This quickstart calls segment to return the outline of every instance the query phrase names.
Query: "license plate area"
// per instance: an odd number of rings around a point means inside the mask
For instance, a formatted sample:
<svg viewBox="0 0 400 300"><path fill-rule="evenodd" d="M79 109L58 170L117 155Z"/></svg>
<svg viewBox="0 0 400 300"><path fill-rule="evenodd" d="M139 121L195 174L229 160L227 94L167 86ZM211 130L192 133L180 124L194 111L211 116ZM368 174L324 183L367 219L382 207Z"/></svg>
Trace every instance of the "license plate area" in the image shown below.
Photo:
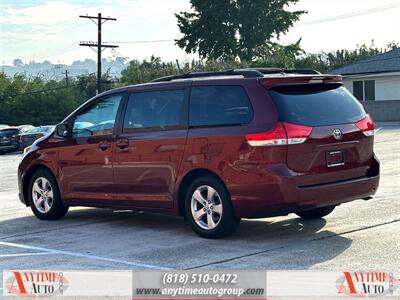
<svg viewBox="0 0 400 300"><path fill-rule="evenodd" d="M327 167L333 167L342 166L345 164L343 151L330 151L326 152L326 159Z"/></svg>

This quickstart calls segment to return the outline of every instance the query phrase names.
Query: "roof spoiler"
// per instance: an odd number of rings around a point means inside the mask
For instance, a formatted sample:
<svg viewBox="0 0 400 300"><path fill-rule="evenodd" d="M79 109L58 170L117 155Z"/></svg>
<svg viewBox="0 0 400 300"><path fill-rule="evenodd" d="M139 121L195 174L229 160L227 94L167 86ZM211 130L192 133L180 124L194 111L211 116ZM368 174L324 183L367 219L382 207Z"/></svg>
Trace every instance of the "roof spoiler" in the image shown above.
<svg viewBox="0 0 400 300"><path fill-rule="evenodd" d="M243 70L255 70L265 75L274 74L293 74L312 75L320 75L321 73L313 69L308 68L300 69L296 69L278 68L249 68Z"/></svg>
<svg viewBox="0 0 400 300"><path fill-rule="evenodd" d="M342 83L342 76L338 75L298 75L300 76L284 77L272 77L274 78L268 77L260 78L259 81L261 84L267 88L271 88L279 86L297 85L312 84L319 84L338 83Z"/></svg>

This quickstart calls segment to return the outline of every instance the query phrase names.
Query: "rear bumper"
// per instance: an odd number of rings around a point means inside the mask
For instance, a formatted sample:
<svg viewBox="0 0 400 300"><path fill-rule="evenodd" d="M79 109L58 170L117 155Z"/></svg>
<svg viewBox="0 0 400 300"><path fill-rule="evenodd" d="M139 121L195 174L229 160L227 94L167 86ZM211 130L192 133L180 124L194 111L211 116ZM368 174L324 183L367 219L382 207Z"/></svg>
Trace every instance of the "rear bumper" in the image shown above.
<svg viewBox="0 0 400 300"><path fill-rule="evenodd" d="M238 217L252 218L276 216L313 208L331 205L336 205L354 200L368 198L376 193L378 188L380 179L379 162L375 157L367 176L345 180L305 186L297 186L293 177L287 176L283 176L275 179L273 183L266 183L246 186L247 194L244 198L240 187L236 186L231 193L233 206Z"/></svg>

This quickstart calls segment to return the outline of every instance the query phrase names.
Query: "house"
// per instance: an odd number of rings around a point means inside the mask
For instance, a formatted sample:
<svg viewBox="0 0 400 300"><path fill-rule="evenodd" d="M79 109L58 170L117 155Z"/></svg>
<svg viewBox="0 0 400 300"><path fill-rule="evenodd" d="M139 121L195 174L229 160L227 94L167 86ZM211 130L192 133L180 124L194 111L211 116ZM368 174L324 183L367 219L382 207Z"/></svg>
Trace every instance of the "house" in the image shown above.
<svg viewBox="0 0 400 300"><path fill-rule="evenodd" d="M344 85L365 107L370 113L376 121L400 121L400 47L382 54L377 55L331 71L331 73L342 75Z"/></svg>

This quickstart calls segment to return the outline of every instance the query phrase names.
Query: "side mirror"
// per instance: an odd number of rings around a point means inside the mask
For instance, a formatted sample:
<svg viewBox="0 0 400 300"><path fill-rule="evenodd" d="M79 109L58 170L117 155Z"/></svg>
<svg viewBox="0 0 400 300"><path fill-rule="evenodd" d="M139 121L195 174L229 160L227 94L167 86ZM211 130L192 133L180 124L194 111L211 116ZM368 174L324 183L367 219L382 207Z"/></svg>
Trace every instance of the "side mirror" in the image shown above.
<svg viewBox="0 0 400 300"><path fill-rule="evenodd" d="M58 124L55 129L56 134L61 137L67 137L69 136L68 125L69 124L63 123L59 124Z"/></svg>

